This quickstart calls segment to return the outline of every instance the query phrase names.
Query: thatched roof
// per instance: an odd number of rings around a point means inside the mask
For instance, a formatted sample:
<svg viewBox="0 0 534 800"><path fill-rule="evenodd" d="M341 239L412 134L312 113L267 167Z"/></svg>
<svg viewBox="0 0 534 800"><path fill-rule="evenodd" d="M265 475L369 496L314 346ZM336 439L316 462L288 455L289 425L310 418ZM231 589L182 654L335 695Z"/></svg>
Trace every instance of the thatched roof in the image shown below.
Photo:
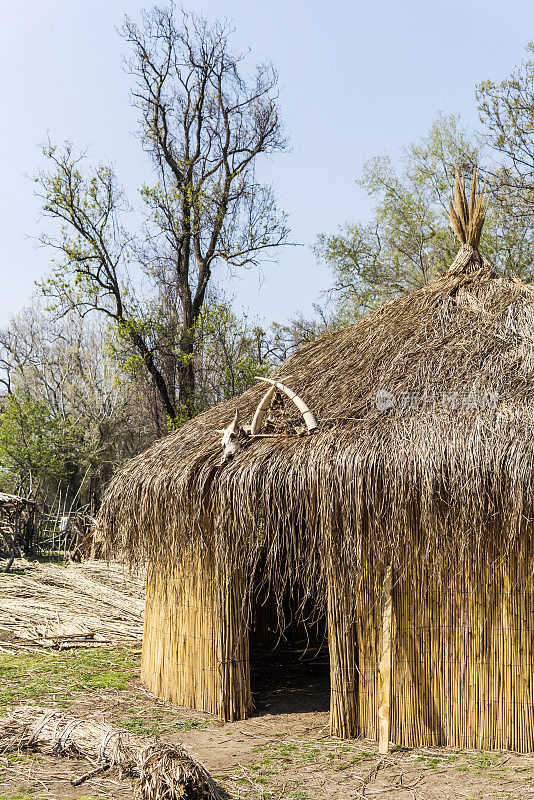
<svg viewBox="0 0 534 800"><path fill-rule="evenodd" d="M0 492L0 510L3 509L10 512L16 511L20 511L24 508L35 505L35 501L30 499Z"/></svg>
<svg viewBox="0 0 534 800"><path fill-rule="evenodd" d="M162 561L177 559L192 543L210 548L213 541L229 560L254 559L262 547L270 575L288 574L297 568L317 580L326 560L336 553L355 571L363 549L372 548L401 563L407 554L407 542L426 558L440 559L454 543L473 551L499 530L508 542L533 519L534 475L534 289L517 280L496 275L471 244L463 244L448 273L425 287L393 301L353 325L301 347L275 374L292 376L288 383L306 402L320 422L315 435L251 439L234 459L221 466L220 428L225 428L238 408L241 420L249 421L266 387L256 386L235 399L208 410L125 465L111 483L101 512L111 547L125 549L133 563L146 558Z"/></svg>

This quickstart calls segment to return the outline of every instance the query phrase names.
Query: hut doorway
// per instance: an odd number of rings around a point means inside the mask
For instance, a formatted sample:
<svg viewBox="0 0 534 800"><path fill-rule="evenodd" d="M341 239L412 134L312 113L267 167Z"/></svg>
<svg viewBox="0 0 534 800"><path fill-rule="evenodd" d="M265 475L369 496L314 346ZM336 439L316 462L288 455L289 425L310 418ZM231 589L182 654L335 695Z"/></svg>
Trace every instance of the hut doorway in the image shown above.
<svg viewBox="0 0 534 800"><path fill-rule="evenodd" d="M286 590L279 605L273 593L263 594L256 598L252 611L252 622L249 636L251 685L254 714L270 714L325 712L329 710L330 696L330 674L326 619L325 615L314 613L312 602L302 603L298 590Z"/></svg>

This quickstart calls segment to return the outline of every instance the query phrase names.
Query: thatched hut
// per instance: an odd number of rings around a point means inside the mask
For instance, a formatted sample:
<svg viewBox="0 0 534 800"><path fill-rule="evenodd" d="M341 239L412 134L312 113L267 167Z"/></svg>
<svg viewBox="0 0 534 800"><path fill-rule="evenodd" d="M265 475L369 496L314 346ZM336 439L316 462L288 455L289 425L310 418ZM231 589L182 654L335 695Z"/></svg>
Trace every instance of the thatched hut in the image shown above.
<svg viewBox="0 0 534 800"><path fill-rule="evenodd" d="M345 737L357 734L410 746L447 744L456 747L534 749L534 508L534 288L495 273L477 250L485 209L484 202L458 186L451 218L462 245L448 273L423 288L391 302L354 325L301 347L276 373L308 404L319 424L313 434L299 435L299 412L285 431L242 436L236 455L221 464L221 433L239 410L240 420L251 420L264 393L260 385L202 414L128 463L111 482L101 516L112 551L125 550L132 563L149 562L142 672L145 681L157 695L234 720L251 711L248 632L258 595L294 593L294 613L312 600L326 616L330 664L332 733Z"/></svg>
<svg viewBox="0 0 534 800"><path fill-rule="evenodd" d="M7 563L3 570L9 572L15 558L24 554L29 555L33 554L35 526L35 502L30 499L0 492L0 557L7 554Z"/></svg>

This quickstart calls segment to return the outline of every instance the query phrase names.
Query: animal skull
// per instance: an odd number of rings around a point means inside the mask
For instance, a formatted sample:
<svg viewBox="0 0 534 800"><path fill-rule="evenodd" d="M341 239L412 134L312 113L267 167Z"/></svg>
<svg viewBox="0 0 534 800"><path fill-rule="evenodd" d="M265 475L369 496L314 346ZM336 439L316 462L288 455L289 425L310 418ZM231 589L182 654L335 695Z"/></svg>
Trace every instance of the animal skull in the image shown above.
<svg viewBox="0 0 534 800"><path fill-rule="evenodd" d="M239 412L236 410L234 419L231 424L221 431L222 435L221 444L223 448L223 452L221 460L221 465L234 456L241 448L241 442L246 434L239 424Z"/></svg>

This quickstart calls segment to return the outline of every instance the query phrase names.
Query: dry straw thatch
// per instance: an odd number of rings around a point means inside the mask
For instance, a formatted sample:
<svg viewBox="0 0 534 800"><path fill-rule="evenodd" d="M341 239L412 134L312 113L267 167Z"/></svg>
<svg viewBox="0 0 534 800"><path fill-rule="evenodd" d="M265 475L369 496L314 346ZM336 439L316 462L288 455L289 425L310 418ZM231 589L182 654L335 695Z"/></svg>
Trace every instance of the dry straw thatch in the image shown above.
<svg viewBox="0 0 534 800"><path fill-rule="evenodd" d="M251 419L263 391L255 386L236 399L207 411L124 466L109 485L101 515L111 553L123 549L133 564L148 561L160 584L156 594L161 614L180 603L199 622L205 606L196 580L186 594L176 594L176 573L189 564L200 570L218 616L212 670L225 677L228 662L241 671L247 657L243 648L222 654L228 631L241 642L253 594L263 582L280 595L284 585L297 584L328 609L332 691L332 730L346 736L356 730L376 734L378 689L376 679L380 650L382 575L393 567L394 620L404 603L414 625L429 632L440 619L440 593L463 598L437 636L454 638L466 623L479 569L490 592L490 576L505 563L522 564L524 584L531 592L531 570L525 555L532 530L534 487L534 289L515 279L497 275L477 251L486 209L485 198L476 195L476 175L469 201L463 183L457 179L450 219L462 243L450 270L431 284L393 301L351 326L301 347L275 374L292 376L289 383L308 404L320 423L315 435L250 439L234 458L221 466L219 429L228 425L238 408L241 420ZM444 711L458 687L452 663L459 658L475 658L456 647L439 649L428 633L428 667L436 676L436 708L424 724L432 740L460 742L462 725L474 710ZM399 741L417 744L425 739L413 710L430 691L413 671L407 687L406 672L394 674L393 687L403 681L406 710L393 702L393 729ZM393 644L409 666L425 662L412 632L399 644L403 623L399 622ZM146 661L153 657L158 635L145 620ZM479 612L473 616L477 646L489 634ZM409 597L415 585L421 602L411 612ZM154 686L157 656L144 676ZM497 740L489 727L481 743L492 747ZM174 634L185 642L186 630ZM487 677L500 685L497 674Z"/></svg>

